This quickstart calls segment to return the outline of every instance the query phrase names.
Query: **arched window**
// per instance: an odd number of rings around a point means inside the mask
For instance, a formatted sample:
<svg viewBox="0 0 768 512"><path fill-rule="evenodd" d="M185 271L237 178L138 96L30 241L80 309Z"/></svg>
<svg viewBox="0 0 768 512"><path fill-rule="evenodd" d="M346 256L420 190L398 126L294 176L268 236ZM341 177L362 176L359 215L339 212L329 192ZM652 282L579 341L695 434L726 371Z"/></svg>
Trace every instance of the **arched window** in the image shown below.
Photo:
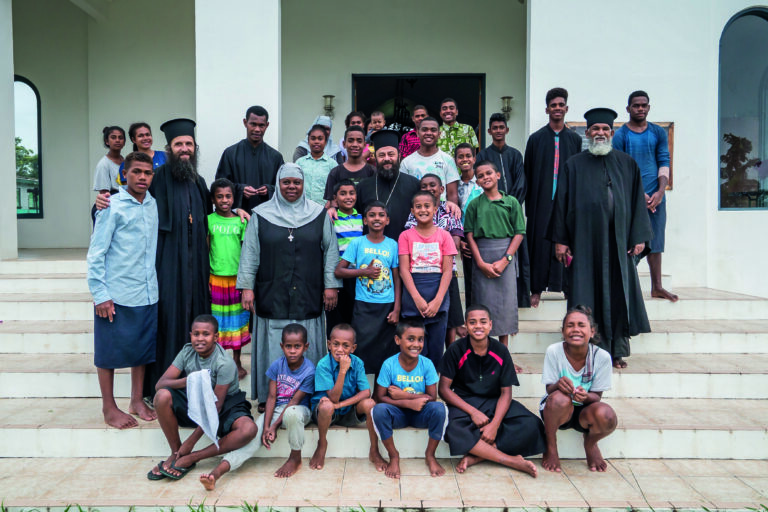
<svg viewBox="0 0 768 512"><path fill-rule="evenodd" d="M37 89L28 79L15 74L14 79L15 136L16 160L16 202L18 218L43 218L42 173L42 167L40 154L41 142L40 105L40 97Z"/></svg>

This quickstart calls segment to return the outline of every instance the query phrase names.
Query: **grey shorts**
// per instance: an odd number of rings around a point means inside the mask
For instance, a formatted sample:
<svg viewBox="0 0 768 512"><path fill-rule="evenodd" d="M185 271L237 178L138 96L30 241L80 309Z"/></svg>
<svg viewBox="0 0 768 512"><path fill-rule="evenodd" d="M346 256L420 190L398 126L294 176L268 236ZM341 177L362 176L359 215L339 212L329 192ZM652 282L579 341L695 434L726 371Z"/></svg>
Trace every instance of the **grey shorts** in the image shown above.
<svg viewBox="0 0 768 512"><path fill-rule="evenodd" d="M336 425L347 427L354 427L366 422L366 416L363 414L362 416L357 414L356 409L356 403L348 409L344 414L340 414L338 410L334 411L331 421L331 426ZM317 414L318 408L315 406L312 410L312 421L317 422Z"/></svg>

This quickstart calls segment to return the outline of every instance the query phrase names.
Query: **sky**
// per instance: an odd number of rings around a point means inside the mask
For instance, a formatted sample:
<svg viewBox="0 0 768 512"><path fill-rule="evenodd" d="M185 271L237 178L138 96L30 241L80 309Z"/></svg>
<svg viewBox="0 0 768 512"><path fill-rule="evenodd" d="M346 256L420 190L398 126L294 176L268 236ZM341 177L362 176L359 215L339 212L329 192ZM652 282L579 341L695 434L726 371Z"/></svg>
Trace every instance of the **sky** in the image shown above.
<svg viewBox="0 0 768 512"><path fill-rule="evenodd" d="M26 83L15 81L14 86L15 114L15 136L22 138L22 145L30 149L36 154L38 150L37 109L37 100L34 92Z"/></svg>

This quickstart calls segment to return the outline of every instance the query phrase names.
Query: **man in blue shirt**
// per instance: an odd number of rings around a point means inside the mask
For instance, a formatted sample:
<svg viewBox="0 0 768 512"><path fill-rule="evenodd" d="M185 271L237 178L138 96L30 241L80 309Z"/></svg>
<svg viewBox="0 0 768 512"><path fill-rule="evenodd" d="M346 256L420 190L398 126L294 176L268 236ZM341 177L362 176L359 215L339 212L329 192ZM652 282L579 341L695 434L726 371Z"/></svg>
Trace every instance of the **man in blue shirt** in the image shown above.
<svg viewBox="0 0 768 512"><path fill-rule="evenodd" d="M114 196L110 208L98 211L87 257L88 271L88 283L95 305L94 328L94 359L102 396L102 407L105 423L119 429L135 427L139 425L131 415L120 410L115 403L113 392L114 369L130 367L132 380L129 412L147 421L156 419L156 414L143 402L142 386L146 365L156 360L158 284L155 266L158 232L158 211L155 199L147 192L154 175L152 158L142 152L133 152L126 157L125 162L127 185Z"/></svg>
<svg viewBox="0 0 768 512"><path fill-rule="evenodd" d="M676 303L678 296L662 288L661 256L664 251L665 241L666 209L665 192L670 176L670 160L667 135L664 129L658 125L646 121L650 107L648 94L644 91L638 90L629 95L627 110L630 117L629 121L616 131L613 140L613 147L628 154L634 158L640 168L647 206L654 238L649 243L650 252L647 257L652 281L651 297L662 298Z"/></svg>

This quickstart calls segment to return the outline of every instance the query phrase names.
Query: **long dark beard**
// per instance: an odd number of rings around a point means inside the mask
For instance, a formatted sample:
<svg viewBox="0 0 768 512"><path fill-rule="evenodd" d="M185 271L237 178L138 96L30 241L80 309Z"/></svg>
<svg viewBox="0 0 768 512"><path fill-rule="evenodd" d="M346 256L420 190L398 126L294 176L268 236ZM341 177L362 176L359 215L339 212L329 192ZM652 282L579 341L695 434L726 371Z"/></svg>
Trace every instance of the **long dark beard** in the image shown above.
<svg viewBox="0 0 768 512"><path fill-rule="evenodd" d="M390 181L395 178L399 172L399 162L393 162L391 169L385 169L377 164L377 173L383 180Z"/></svg>
<svg viewBox="0 0 768 512"><path fill-rule="evenodd" d="M182 159L172 152L167 153L170 170L172 177L175 181L196 181L198 176L197 167L197 150L190 157L189 159Z"/></svg>

